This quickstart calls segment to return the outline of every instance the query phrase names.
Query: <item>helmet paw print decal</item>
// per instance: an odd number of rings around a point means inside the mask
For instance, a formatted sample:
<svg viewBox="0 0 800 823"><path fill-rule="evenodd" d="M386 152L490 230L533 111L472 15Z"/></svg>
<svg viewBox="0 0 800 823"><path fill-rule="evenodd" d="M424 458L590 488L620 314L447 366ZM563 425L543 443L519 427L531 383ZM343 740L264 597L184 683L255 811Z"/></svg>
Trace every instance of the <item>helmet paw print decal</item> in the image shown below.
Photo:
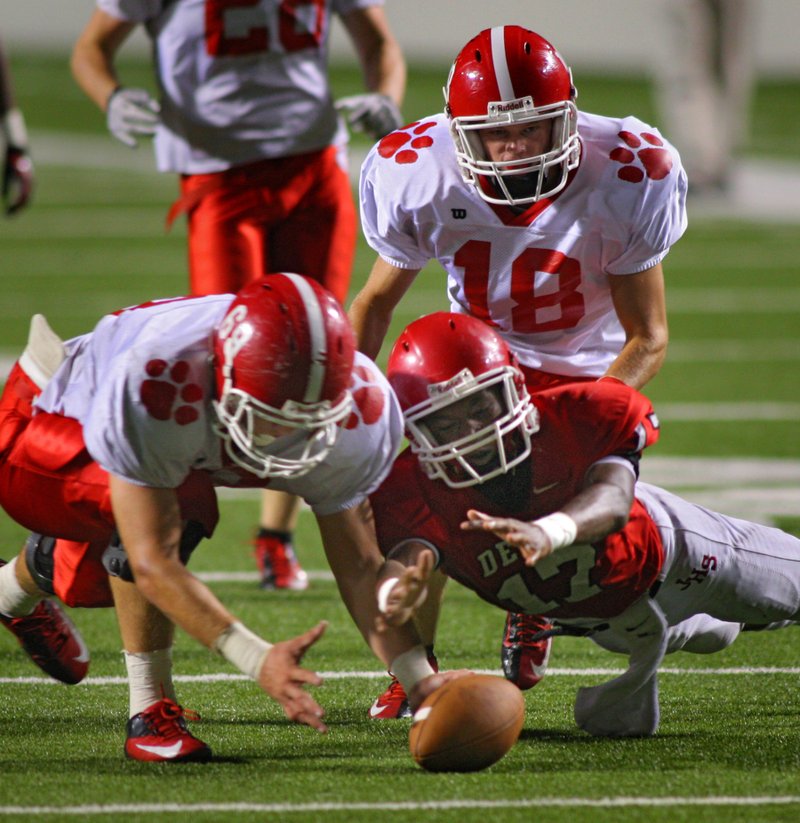
<svg viewBox="0 0 800 823"><path fill-rule="evenodd" d="M379 144L377 150L381 157L388 159L393 158L397 164L408 164L416 162L419 158L418 152L432 146L433 140L426 132L435 126L434 120L422 123L416 122L408 125L403 130L393 132L382 139Z"/></svg>
<svg viewBox="0 0 800 823"><path fill-rule="evenodd" d="M345 429L354 429L361 421L368 426L374 424L381 418L385 403L384 394L380 386L375 383L375 379L371 371L363 366L356 366L353 370L351 389L354 402L352 411L349 417L343 424Z"/></svg>
<svg viewBox="0 0 800 823"><path fill-rule="evenodd" d="M618 135L626 145L614 148L609 154L610 160L623 164L617 171L617 176L622 180L633 183L641 183L645 176L653 180L661 180L668 176L672 168L672 159L668 150L663 147L663 142L657 135L647 132L637 135L627 131L621 131ZM634 165L637 159L642 166Z"/></svg>
<svg viewBox="0 0 800 823"><path fill-rule="evenodd" d="M149 379L143 380L140 389L140 399L150 416L161 421L173 420L179 425L187 425L196 421L200 415L198 404L203 400L203 389L199 384L186 382L191 367L187 361L177 361L170 367L166 360L154 359L147 362L144 368Z"/></svg>

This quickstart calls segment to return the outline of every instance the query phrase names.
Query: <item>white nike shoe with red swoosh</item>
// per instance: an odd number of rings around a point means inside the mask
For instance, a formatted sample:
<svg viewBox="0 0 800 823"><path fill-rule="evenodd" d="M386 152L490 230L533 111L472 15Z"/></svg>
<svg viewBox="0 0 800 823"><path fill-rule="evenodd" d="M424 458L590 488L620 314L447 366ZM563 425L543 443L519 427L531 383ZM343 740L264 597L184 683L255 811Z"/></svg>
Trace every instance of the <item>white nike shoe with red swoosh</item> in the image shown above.
<svg viewBox="0 0 800 823"><path fill-rule="evenodd" d="M149 762L171 762L204 761L209 760L212 755L211 749L202 741L192 735L187 729L185 719L200 720L198 713L183 708L168 698L164 698L130 719L127 724L127 737L125 745L125 753L128 758Z"/></svg>

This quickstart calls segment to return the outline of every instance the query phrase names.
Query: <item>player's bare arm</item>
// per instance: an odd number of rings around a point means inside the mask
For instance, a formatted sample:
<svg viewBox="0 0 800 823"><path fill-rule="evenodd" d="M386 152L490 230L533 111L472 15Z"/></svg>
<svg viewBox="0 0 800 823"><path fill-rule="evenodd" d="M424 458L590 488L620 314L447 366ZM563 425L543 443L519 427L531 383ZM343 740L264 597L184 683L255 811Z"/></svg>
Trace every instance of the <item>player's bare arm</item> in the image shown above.
<svg viewBox="0 0 800 823"><path fill-rule="evenodd" d="M461 525L461 529L491 531L510 545L518 549L527 566L535 566L537 562L559 548L576 542L592 543L624 527L627 522L632 502L635 478L631 469L617 463L598 463L588 473L583 489L557 512L530 522L509 518L496 517L476 510L468 510L466 519Z"/></svg>
<svg viewBox="0 0 800 823"><path fill-rule="evenodd" d="M356 625L372 650L388 666L399 655L422 643L413 625L395 626L385 632L378 632L376 625L378 610L376 598L363 596L365 591L375 591L378 572L383 564L383 558L378 548L369 501L365 500L358 505L339 513L317 518L326 555L343 600Z"/></svg>
<svg viewBox="0 0 800 823"><path fill-rule="evenodd" d="M381 6L371 6L361 9L357 9L342 17L342 21L358 55L364 76L366 86L369 90L383 94L391 98L398 107L402 104L405 92L406 80L406 64L400 45L390 30L384 10Z"/></svg>
<svg viewBox="0 0 800 823"><path fill-rule="evenodd" d="M135 28L136 24L118 19L96 8L75 44L71 58L71 69L76 82L101 110L105 111L110 96L119 83L114 65L114 58L119 48Z"/></svg>
<svg viewBox="0 0 800 823"><path fill-rule="evenodd" d="M354 298L349 309L348 315L356 335L358 349L373 359L377 357L388 330L394 310L419 273L419 269L405 269L390 264L381 257L377 257L366 283Z"/></svg>
<svg viewBox="0 0 800 823"><path fill-rule="evenodd" d="M659 370L666 355L668 336L663 270L660 263L640 273L609 277L610 289L616 313L626 335L626 341L622 349L605 374L618 378L634 388L641 389Z"/></svg>

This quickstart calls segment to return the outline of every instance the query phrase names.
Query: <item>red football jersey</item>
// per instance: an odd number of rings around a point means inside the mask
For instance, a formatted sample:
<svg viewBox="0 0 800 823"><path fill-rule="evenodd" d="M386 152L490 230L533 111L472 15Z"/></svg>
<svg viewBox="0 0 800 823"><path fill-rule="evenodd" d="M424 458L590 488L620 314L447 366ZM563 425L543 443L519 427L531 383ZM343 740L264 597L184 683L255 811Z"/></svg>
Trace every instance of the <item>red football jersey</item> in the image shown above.
<svg viewBox="0 0 800 823"><path fill-rule="evenodd" d="M532 438L532 457L500 479L464 489L453 489L427 477L409 448L398 457L387 480L371 497L380 544L386 553L403 540L416 539L432 544L439 551L440 569L484 598L507 611L546 615L555 618L605 618L617 615L653 585L663 561L663 550L657 527L641 504L635 499L626 528L592 545L575 544L558 550L528 569L517 551L488 532L464 532L459 527L471 507L495 516L531 520L558 510L581 490L586 473L598 461L613 456L629 460L636 469L642 449L658 440L658 422L650 402L641 394L617 381L606 380L594 383L572 384L540 392L532 396L540 415L540 429Z"/></svg>

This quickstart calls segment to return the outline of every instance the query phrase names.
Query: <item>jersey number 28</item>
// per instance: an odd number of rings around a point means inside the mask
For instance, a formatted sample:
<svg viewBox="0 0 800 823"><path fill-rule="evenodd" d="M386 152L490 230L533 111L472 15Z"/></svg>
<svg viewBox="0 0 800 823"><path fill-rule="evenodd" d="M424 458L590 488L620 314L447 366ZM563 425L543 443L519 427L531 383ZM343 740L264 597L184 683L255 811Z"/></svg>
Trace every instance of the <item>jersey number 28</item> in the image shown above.
<svg viewBox="0 0 800 823"><path fill-rule="evenodd" d="M290 52L319 47L324 36L326 25L326 0L282 0L278 6L276 31L271 32L267 22L263 0L205 0L205 39L208 54L215 57L239 56L268 51ZM226 33L226 13L244 15L247 9L252 9L253 24L248 27L245 19L239 19L239 34Z"/></svg>

